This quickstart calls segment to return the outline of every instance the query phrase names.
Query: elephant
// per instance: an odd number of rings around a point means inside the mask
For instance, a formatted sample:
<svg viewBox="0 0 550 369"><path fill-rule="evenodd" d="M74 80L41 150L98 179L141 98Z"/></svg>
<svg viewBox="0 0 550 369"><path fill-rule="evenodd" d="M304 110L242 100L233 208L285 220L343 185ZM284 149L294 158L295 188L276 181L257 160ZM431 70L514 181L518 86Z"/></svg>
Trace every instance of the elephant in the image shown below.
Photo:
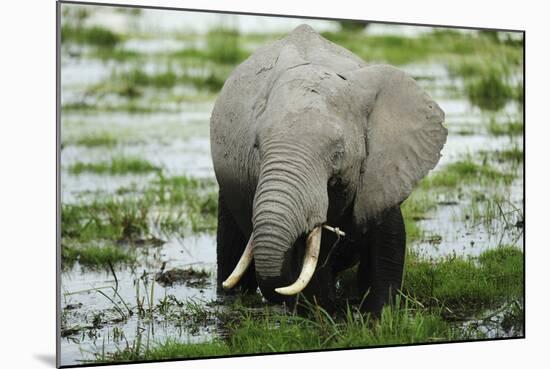
<svg viewBox="0 0 550 369"><path fill-rule="evenodd" d="M335 283L337 274L355 266L358 291L365 296L361 309L378 315L384 305L392 302L402 285L406 238L404 222L400 206L418 183L438 162L447 137L443 110L412 78L393 66L368 64L348 50L325 39L308 25L300 25L285 37L258 49L232 72L225 82L214 104L210 122L211 155L219 191L217 242L217 271L218 287L221 291L239 287L242 292L260 292L268 302L295 304L299 293L325 307L333 306L337 297Z"/></svg>

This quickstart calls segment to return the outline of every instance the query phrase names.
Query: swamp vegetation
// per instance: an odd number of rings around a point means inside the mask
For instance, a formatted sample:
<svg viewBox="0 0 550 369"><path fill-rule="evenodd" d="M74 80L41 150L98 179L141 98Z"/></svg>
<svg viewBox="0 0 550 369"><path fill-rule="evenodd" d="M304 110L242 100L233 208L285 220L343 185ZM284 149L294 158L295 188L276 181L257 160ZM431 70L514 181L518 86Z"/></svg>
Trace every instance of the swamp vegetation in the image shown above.
<svg viewBox="0 0 550 369"><path fill-rule="evenodd" d="M408 243L404 282L396 306L385 308L379 320L359 313L362 296L356 296L351 270L340 274L337 288L343 297L336 313L331 315L313 303L301 300L305 314L266 304L259 294L218 296L215 286L215 240L217 205L217 187L210 160L208 123L215 96L234 67L261 45L281 37L296 26L291 19L266 20L266 28L249 27L245 16L179 13L178 22L167 16L170 11L108 8L62 4L61 33L61 303L62 365L86 363L214 356L498 338L524 336L523 243L523 35L514 33L433 28L353 24L308 20L323 36L351 50L368 62L394 64L411 74L444 108L449 137L440 163L403 204ZM185 25L207 23L207 29L193 29Z"/></svg>

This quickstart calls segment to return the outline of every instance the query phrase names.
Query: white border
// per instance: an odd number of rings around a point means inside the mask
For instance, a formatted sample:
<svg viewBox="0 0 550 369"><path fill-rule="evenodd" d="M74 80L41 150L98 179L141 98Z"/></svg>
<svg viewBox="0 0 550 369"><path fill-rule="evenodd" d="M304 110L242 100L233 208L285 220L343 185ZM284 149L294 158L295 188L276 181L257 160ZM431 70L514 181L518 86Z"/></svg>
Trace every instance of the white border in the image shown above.
<svg viewBox="0 0 550 369"><path fill-rule="evenodd" d="M0 117L1 182L0 193L1 264L2 300L0 304L2 325L0 361L3 367L53 367L55 351L55 5L53 0L5 2L0 13L1 43L1 73L2 113ZM195 0L121 1L111 0L110 3L143 4L161 6L344 18L461 26L520 29L527 30L527 127L527 216L526 252L527 256L527 338L523 340L422 346L224 359L117 366L121 368L207 368L227 366L246 368L279 368L283 365L322 367L353 364L375 368L405 365L409 368L458 368L485 367L516 368L542 361L547 349L548 321L548 266L550 244L542 234L548 218L543 211L548 202L544 195L547 191L548 153L545 149L549 135L547 113L548 59L545 54L548 42L547 13L542 5L537 7L521 2L456 0L452 2L415 0L398 2L338 0L333 2L284 0L269 1Z"/></svg>

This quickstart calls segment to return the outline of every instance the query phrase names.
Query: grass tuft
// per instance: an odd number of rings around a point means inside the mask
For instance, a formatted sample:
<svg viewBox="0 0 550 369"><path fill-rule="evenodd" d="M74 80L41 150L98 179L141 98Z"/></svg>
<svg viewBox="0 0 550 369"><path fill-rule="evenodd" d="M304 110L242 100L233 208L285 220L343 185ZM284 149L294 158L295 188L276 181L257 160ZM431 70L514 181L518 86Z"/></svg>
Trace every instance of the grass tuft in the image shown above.
<svg viewBox="0 0 550 369"><path fill-rule="evenodd" d="M75 262L79 262L83 266L93 267L106 266L110 264L124 263L131 264L135 262L136 258L134 254L115 245L105 245L101 246L93 245L83 246L62 244L61 251L61 259L64 267L68 266L72 266Z"/></svg>
<svg viewBox="0 0 550 369"><path fill-rule="evenodd" d="M112 147L117 144L117 139L109 133L105 132L87 136L81 137L75 141L75 144L88 147L102 147L100 146Z"/></svg>
<svg viewBox="0 0 550 369"><path fill-rule="evenodd" d="M82 44L87 44L98 47L111 48L121 41L121 36L108 29L99 26L95 26L87 28L83 27L76 27L69 25L63 25L61 29L61 39L62 43L66 43L70 42Z"/></svg>
<svg viewBox="0 0 550 369"><path fill-rule="evenodd" d="M110 162L86 163L78 162L69 167L69 172L76 175L87 172L99 174L120 175L133 173L140 174L160 171L160 169L144 159L133 157L113 157Z"/></svg>
<svg viewBox="0 0 550 369"><path fill-rule="evenodd" d="M448 308L457 316L468 316L482 309L492 307L521 297L523 292L523 252L513 246L502 246L484 252L477 258L460 258L454 256L435 261L413 257L408 257L403 287L405 291L426 306L436 306Z"/></svg>
<svg viewBox="0 0 550 369"><path fill-rule="evenodd" d="M495 121L491 121L488 127L488 131L491 135L496 136L516 136L523 135L524 130L524 126L522 122L495 123Z"/></svg>
<svg viewBox="0 0 550 369"><path fill-rule="evenodd" d="M170 68L163 72L155 73L147 73L142 70L138 68L134 68L128 72L124 73L120 75L120 79L127 85L134 86L148 86L160 88L171 88L176 84L177 77L173 70Z"/></svg>
<svg viewBox="0 0 550 369"><path fill-rule="evenodd" d="M482 183L493 183L502 181L507 184L511 183L515 177L514 174L502 172L486 164L477 164L470 159L466 159L448 165L442 169L430 175L421 182L421 187L426 190L433 187L455 187L461 184Z"/></svg>
<svg viewBox="0 0 550 369"><path fill-rule="evenodd" d="M502 109L508 101L514 99L515 95L514 89L509 85L506 82L496 70L490 70L492 71L480 78L466 83L466 91L471 102L483 109L495 111Z"/></svg>
<svg viewBox="0 0 550 369"><path fill-rule="evenodd" d="M127 240L129 241L137 239L149 233L148 216L149 207L144 204L138 204L120 201L108 200L104 202L97 202L90 204L63 204L61 212L61 234L63 238L76 240L80 242L86 242L101 239L117 241Z"/></svg>
<svg viewBox="0 0 550 369"><path fill-rule="evenodd" d="M263 314L252 314L246 310L240 310L227 325L228 332L227 339L223 341L217 339L207 343L192 344L169 340L149 347L139 341L137 345L129 346L112 354L98 354L98 362L138 360L150 360L227 355L281 352L375 346L395 344L467 339L471 336L448 323L434 313L425 312L415 309L407 298L399 299L398 305L392 308L385 307L379 320L375 320L349 307L343 316L334 318L319 306L307 304L308 313L305 317L294 314L276 311L268 307L264 308Z"/></svg>
<svg viewBox="0 0 550 369"><path fill-rule="evenodd" d="M241 50L239 32L234 29L216 28L209 31L207 35L207 40L208 54L211 60L218 63L227 64L235 64L241 61L246 57L246 53Z"/></svg>

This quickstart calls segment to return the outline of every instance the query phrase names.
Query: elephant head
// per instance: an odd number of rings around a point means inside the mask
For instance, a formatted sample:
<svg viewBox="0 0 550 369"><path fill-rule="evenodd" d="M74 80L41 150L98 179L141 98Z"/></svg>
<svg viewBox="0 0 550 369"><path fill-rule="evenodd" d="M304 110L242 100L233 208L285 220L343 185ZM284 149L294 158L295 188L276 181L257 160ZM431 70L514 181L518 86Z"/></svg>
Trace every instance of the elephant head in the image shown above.
<svg viewBox="0 0 550 369"><path fill-rule="evenodd" d="M418 182L437 164L448 132L442 125L444 113L413 79L394 67L383 65L363 66L350 71L332 67L329 58L320 58L288 42L280 51L261 90L255 95L247 123L253 133L246 157L255 164L255 190L252 207L252 236L235 271L224 283L224 287L232 287L253 259L262 293L274 300L278 294L292 295L302 291L315 271L321 240L321 227L326 224L341 224L344 214L352 214L352 222L343 226L346 232L365 232L369 221L375 220L386 210L404 201ZM299 275L292 273L296 246L307 244Z"/></svg>

